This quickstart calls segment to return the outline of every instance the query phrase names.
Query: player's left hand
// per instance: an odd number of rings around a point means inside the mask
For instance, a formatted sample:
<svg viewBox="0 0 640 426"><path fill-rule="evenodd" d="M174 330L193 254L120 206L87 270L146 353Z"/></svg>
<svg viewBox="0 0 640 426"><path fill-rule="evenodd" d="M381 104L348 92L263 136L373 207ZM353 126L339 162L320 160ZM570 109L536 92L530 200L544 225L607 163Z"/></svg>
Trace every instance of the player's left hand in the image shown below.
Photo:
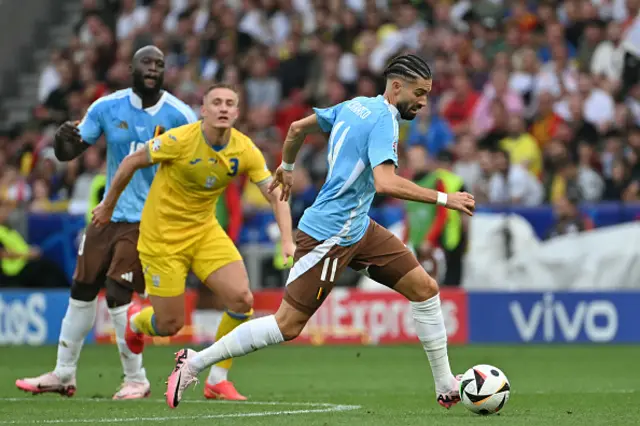
<svg viewBox="0 0 640 426"><path fill-rule="evenodd" d="M466 192L457 192L448 194L447 203L445 207L452 210L456 210L464 213L472 217L475 209L475 203L474 196Z"/></svg>
<svg viewBox="0 0 640 426"><path fill-rule="evenodd" d="M102 202L92 210L92 214L93 212L92 222L94 226L99 227L107 224L110 222L113 212L113 208L109 207Z"/></svg>
<svg viewBox="0 0 640 426"><path fill-rule="evenodd" d="M282 191L280 195L280 201L288 201L293 183L293 172L284 170L281 166L276 171L275 175L268 189L269 193L272 193L278 186L282 185Z"/></svg>
<svg viewBox="0 0 640 426"><path fill-rule="evenodd" d="M292 241L286 242L287 241L282 241L281 247L282 251L282 255L284 260L285 265L289 266L290 267L292 266L294 254L296 249L296 245Z"/></svg>

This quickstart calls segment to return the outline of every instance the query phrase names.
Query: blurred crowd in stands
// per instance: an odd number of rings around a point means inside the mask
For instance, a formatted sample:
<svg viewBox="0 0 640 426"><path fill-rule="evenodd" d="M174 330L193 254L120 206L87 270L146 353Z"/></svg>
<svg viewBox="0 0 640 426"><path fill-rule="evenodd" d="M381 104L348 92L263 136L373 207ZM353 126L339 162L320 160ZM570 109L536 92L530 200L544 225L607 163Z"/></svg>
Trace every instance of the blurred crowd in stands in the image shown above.
<svg viewBox="0 0 640 426"><path fill-rule="evenodd" d="M488 0L460 1L418 0L83 0L83 14L66 49L51 51L49 63L41 70L38 92L39 106L33 110L33 120L0 134L0 200L6 204L27 206L31 211L68 211L84 214L91 179L105 168L104 143L91 147L82 158L65 164L57 162L50 146L56 126L67 120L80 120L89 105L99 97L129 85L128 65L135 49L153 43L166 53L165 88L198 111L203 90L213 82L235 83L241 89L242 115L236 127L251 136L264 153L270 168L278 166L283 138L291 122L308 114L311 106L328 106L355 96L375 96L383 90L380 72L392 56L409 51L425 57L432 66L434 82L429 104L414 121L401 123L400 173L407 178L437 167L447 167L460 175L480 203L535 205L567 199L573 202L608 200L639 201L640 197L640 0L568 0L564 1ZM296 217L312 202L326 172L326 136L310 137L299 156L293 208ZM245 210L269 208L250 184L239 187ZM377 203L394 202L380 198Z"/></svg>

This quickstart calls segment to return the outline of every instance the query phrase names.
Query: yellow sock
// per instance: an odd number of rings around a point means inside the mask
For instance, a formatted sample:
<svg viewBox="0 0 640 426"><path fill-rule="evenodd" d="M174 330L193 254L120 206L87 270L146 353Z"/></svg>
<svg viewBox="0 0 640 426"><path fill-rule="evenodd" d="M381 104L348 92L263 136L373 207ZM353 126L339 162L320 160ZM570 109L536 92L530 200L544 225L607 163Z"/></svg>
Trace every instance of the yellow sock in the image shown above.
<svg viewBox="0 0 640 426"><path fill-rule="evenodd" d="M155 320L154 311L153 307L149 306L143 309L134 317L132 322L135 330L134 330L149 336L158 336L155 327Z"/></svg>
<svg viewBox="0 0 640 426"><path fill-rule="evenodd" d="M249 319L253 314L253 309L247 313L240 314L230 311L225 311L222 318L217 331L216 336L216 340L217 342L220 338L229 333L238 326L243 323L249 320ZM233 361L232 357L228 359L221 361L215 365L230 371Z"/></svg>

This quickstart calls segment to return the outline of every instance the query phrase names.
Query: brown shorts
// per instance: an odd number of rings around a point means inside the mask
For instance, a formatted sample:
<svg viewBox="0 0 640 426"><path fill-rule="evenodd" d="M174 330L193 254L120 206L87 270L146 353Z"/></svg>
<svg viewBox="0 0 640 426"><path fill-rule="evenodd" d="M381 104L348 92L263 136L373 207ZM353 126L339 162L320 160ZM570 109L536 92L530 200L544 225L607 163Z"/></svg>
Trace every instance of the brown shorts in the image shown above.
<svg viewBox="0 0 640 426"><path fill-rule="evenodd" d="M294 257L294 264L291 270L285 291L284 300L300 311L312 315L318 309L333 287L335 282L347 266L364 273L374 280L391 288L404 276L420 264L410 251L398 238L385 228L372 220L363 238L352 246L340 246L330 239L323 242L314 239L300 230L296 239L297 248Z"/></svg>
<svg viewBox="0 0 640 426"><path fill-rule="evenodd" d="M75 282L102 287L106 278L112 279L126 286L130 286L135 292L142 293L146 290L137 248L139 233L139 223L111 223L97 229L93 224L89 224L82 237L78 252L76 269L73 277Z"/></svg>

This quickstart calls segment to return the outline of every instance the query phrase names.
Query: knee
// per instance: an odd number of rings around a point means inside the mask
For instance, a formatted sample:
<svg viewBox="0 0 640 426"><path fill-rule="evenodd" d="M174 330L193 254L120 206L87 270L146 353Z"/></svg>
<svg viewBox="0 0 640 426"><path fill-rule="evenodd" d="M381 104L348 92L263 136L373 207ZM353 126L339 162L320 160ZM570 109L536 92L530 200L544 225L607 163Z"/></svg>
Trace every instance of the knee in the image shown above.
<svg viewBox="0 0 640 426"><path fill-rule="evenodd" d="M425 301L437 295L439 291L439 287L435 279L430 276L425 272L415 283L407 296L410 301L415 302L420 302Z"/></svg>
<svg viewBox="0 0 640 426"><path fill-rule="evenodd" d="M227 308L231 311L238 313L245 313L249 312L252 308L253 304L253 295L248 288L233 296L233 297L228 303Z"/></svg>
<svg viewBox="0 0 640 426"><path fill-rule="evenodd" d="M107 306L111 309L120 307L126 305L131 302L133 290L112 279L108 278L106 282L106 298Z"/></svg>
<svg viewBox="0 0 640 426"><path fill-rule="evenodd" d="M181 330L184 325L184 318L176 316L170 316L158 317L156 314L155 321L155 329L158 334L162 336L172 336L177 334Z"/></svg>
<svg viewBox="0 0 640 426"><path fill-rule="evenodd" d="M71 298L77 300L86 302L90 302L94 300L97 296L100 290L99 285L95 284L81 283L75 280L74 280L72 284L70 294Z"/></svg>

